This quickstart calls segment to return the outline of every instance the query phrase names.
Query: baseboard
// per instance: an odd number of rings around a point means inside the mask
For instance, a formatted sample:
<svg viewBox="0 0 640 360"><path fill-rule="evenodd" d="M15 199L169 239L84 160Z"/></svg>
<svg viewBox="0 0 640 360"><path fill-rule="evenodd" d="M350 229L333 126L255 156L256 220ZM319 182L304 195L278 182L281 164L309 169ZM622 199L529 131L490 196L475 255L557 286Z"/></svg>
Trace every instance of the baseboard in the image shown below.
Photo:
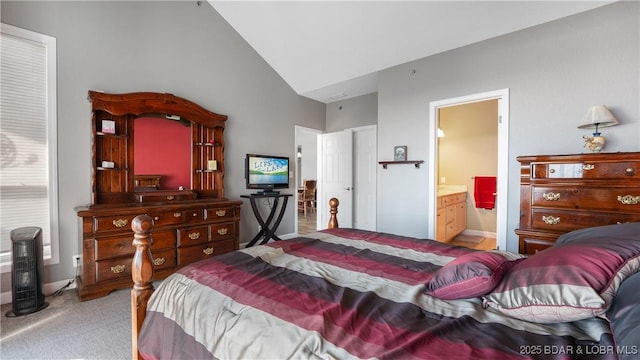
<svg viewBox="0 0 640 360"><path fill-rule="evenodd" d="M44 284L43 289L44 294L47 296L51 294L65 286L69 280L56 281L58 282L48 283ZM12 291L7 291L9 292L4 292L0 293L0 303L4 305L12 302ZM72 289L76 288L75 280L69 287L68 289Z"/></svg>
<svg viewBox="0 0 640 360"><path fill-rule="evenodd" d="M478 230L465 229L462 233L464 235L476 236L480 236L488 238L496 238L496 233L494 232L490 232Z"/></svg>

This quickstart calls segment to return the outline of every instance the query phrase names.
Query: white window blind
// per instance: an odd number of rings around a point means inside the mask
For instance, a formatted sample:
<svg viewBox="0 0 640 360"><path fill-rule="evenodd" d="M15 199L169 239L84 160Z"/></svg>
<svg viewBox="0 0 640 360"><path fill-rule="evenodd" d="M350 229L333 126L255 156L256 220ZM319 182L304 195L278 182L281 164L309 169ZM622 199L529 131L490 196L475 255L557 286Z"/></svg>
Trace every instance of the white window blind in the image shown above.
<svg viewBox="0 0 640 360"><path fill-rule="evenodd" d="M3 272L10 270L11 252L10 230L25 226L35 226L43 228L44 258L46 263L58 263L58 224L56 142L56 43L54 38L1 23L0 60L0 251L0 260Z"/></svg>

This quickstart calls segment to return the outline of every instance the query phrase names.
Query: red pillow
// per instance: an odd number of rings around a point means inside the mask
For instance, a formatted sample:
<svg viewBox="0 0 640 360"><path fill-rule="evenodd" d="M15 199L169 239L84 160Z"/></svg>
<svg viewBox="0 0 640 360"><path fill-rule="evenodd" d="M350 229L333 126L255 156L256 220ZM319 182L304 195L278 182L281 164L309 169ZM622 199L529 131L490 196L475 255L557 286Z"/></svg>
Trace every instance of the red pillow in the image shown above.
<svg viewBox="0 0 640 360"><path fill-rule="evenodd" d="M489 251L478 251L463 255L457 258L439 269L430 280L426 287L425 294L441 299L449 300L478 297L489 293L497 286L505 272L518 262L527 256L508 252L496 250Z"/></svg>

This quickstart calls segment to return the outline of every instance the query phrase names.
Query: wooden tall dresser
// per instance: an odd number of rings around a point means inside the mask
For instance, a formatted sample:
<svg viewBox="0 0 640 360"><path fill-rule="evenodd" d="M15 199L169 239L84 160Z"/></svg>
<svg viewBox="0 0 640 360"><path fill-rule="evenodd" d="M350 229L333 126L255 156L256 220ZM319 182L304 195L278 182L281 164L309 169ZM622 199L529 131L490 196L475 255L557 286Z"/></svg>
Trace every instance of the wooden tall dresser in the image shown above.
<svg viewBox="0 0 640 360"><path fill-rule="evenodd" d="M239 249L240 200L231 200L224 197L224 130L227 116L214 113L188 100L174 95L148 92L121 94L112 94L90 91L89 98L92 108L91 124L92 160L91 172L92 203L75 209L80 220L82 261L76 280L79 297L82 301L104 296L113 290L133 286L131 272L134 250L131 224L134 216L146 214L151 217L154 224L151 249L155 279L162 279L182 267L195 261ZM184 143L173 144L172 151L187 148L187 158L171 159L172 163L191 163L188 172L189 183L177 189L162 189L160 180L167 175L155 171L139 173L134 163L157 162L159 156L154 155L136 160L135 151L143 153L144 143L135 144L136 120L151 117L157 130L165 121L177 122L190 129ZM217 165L214 169L207 165L214 160ZM169 146L167 141L162 146Z"/></svg>
<svg viewBox="0 0 640 360"><path fill-rule="evenodd" d="M515 231L519 238L519 253L532 254L552 246L560 235L576 229L627 222L640 221L640 152L599 153L564 155L521 156L517 158L521 165L520 195L521 199L519 227Z"/></svg>

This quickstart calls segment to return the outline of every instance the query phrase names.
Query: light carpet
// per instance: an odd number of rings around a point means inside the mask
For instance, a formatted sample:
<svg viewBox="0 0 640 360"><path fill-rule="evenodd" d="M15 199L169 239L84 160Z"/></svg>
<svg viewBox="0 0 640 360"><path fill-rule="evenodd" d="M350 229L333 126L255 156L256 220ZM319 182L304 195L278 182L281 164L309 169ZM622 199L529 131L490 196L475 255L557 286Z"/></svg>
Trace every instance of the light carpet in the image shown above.
<svg viewBox="0 0 640 360"><path fill-rule="evenodd" d="M0 359L131 359L130 289L118 290L105 297L80 303L76 289L66 291L60 296L45 297L50 306L42 310L34 313L11 318L4 315L12 309L12 304L3 304L0 322Z"/></svg>

